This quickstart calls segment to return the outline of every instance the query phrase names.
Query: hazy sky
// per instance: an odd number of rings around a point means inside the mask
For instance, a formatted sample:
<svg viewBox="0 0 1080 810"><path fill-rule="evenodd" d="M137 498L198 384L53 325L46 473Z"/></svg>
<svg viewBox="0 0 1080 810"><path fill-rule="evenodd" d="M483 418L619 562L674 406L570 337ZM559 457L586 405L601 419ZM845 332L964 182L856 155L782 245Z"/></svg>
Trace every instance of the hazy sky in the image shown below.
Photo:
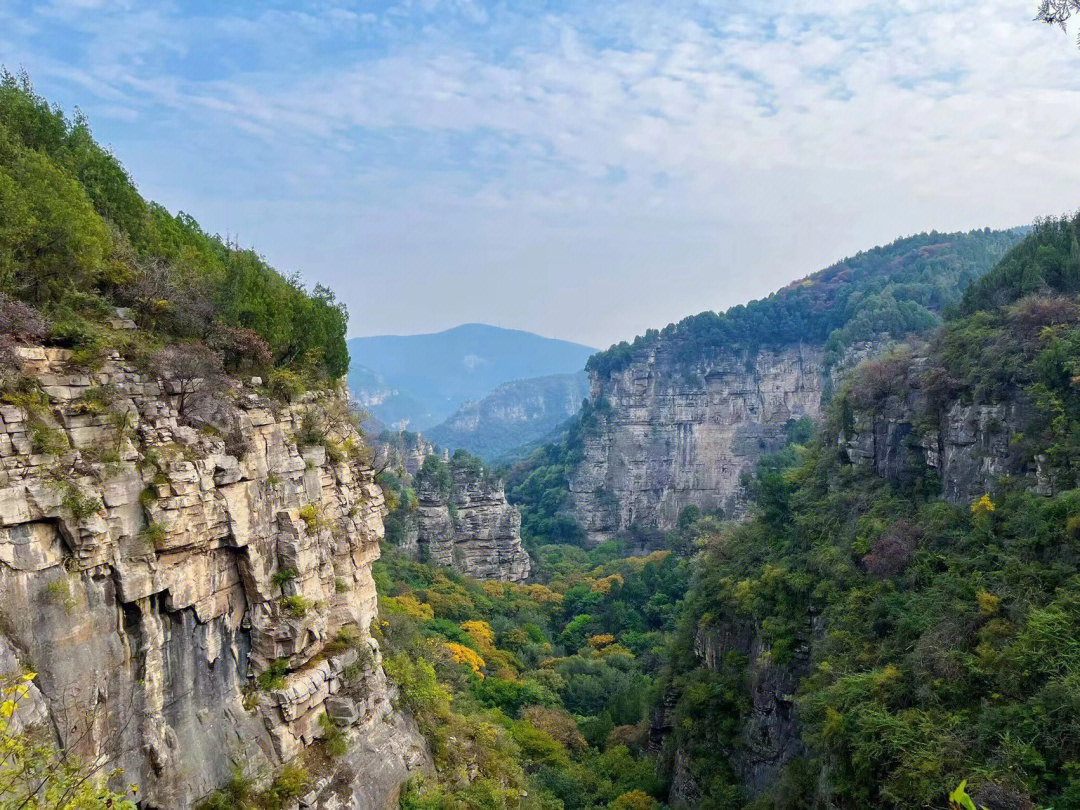
<svg viewBox="0 0 1080 810"><path fill-rule="evenodd" d="M350 306L352 335L435 331L468 320L511 326L601 346L705 309L721 309L763 294L850 253L917 231L1013 225L1080 207L1080 57L1072 36L1032 21L1036 0L793 0L789 2L485 2L424 0L378 3L58 0L47 3L0 2L0 63L28 69L38 91L67 108L82 107L100 140L112 147L148 197L193 214L208 230L237 235L279 267L331 285Z"/></svg>

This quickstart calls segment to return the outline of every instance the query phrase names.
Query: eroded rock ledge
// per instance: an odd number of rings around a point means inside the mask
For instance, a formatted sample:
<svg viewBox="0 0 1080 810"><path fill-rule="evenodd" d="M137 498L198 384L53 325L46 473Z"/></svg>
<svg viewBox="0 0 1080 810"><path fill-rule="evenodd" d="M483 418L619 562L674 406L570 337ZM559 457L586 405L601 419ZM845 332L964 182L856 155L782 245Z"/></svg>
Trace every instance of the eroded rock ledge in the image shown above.
<svg viewBox="0 0 1080 810"><path fill-rule="evenodd" d="M529 555L522 546L520 534L521 518L519 510L507 502L502 483L467 469L456 468L452 472L453 484L448 492L442 492L426 480L421 483L418 490L417 541L421 558L477 578L516 582L527 580L531 567Z"/></svg>
<svg viewBox="0 0 1080 810"><path fill-rule="evenodd" d="M295 439L315 395L285 407L237 384L231 394L231 417L246 447L179 423L175 398L161 381L112 356L94 373L68 369L69 353L54 349L16 349L26 377L40 385L39 405L0 405L0 645L39 673L36 681L59 739L85 757L107 756L138 789L143 808L185 808L227 782L237 766L262 775L298 756L320 736L320 715L333 716L351 739L349 754L327 762L301 807L396 807L396 794L409 769L425 764L425 748L414 728L395 712L370 625L377 612L371 569L382 535L383 496L368 467ZM56 451L57 437L65 437L72 449ZM279 678L258 677L274 668Z"/></svg>

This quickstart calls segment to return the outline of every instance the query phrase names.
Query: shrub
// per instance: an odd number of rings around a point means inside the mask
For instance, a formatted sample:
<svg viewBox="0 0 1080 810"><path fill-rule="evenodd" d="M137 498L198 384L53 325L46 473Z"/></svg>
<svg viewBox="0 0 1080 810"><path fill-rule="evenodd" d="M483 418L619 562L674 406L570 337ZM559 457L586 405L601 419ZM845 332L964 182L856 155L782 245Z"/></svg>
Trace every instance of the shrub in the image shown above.
<svg viewBox="0 0 1080 810"><path fill-rule="evenodd" d="M64 480L61 485L63 492L62 507L70 511L76 521L82 521L104 509L101 501L85 494L73 483Z"/></svg>
<svg viewBox="0 0 1080 810"><path fill-rule="evenodd" d="M305 524L308 532L313 535L325 527L325 520L322 515L320 507L315 503L309 503L300 508L298 514Z"/></svg>
<svg viewBox="0 0 1080 810"><path fill-rule="evenodd" d="M283 596L280 601L281 607L294 617L299 618L304 618L314 605L311 602L300 595Z"/></svg>
<svg viewBox="0 0 1080 810"><path fill-rule="evenodd" d="M29 423L28 430L31 443L34 452L52 456L59 456L66 452L70 447L68 439L65 433L42 422L34 420Z"/></svg>
<svg viewBox="0 0 1080 810"><path fill-rule="evenodd" d="M277 570L273 575L272 580L273 584L279 588L281 588L286 584L296 578L298 572L293 568L288 567Z"/></svg>
<svg viewBox="0 0 1080 810"><path fill-rule="evenodd" d="M157 549L165 539L166 531L164 525L158 522L149 522L141 534L143 542L152 549Z"/></svg>
<svg viewBox="0 0 1080 810"><path fill-rule="evenodd" d="M283 402L292 402L303 394L307 386L301 377L288 369L279 368L270 373L267 380L267 389L272 396Z"/></svg>
<svg viewBox="0 0 1080 810"><path fill-rule="evenodd" d="M348 739L345 732L324 712L319 717L319 725L323 747L329 755L336 758L345 755L348 750Z"/></svg>
<svg viewBox="0 0 1080 810"><path fill-rule="evenodd" d="M278 658L271 662L268 667L264 672L260 673L257 680L260 688L266 691L272 691L284 687L289 670L287 658Z"/></svg>

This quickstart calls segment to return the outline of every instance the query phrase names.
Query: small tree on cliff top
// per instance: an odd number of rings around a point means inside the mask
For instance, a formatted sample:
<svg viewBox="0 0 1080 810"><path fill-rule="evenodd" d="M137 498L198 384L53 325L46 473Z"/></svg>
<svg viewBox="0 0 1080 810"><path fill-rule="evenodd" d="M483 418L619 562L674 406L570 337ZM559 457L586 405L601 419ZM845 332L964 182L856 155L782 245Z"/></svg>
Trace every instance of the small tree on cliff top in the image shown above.
<svg viewBox="0 0 1080 810"><path fill-rule="evenodd" d="M161 377L172 384L173 392L177 397L177 412L182 419L189 420L196 417L205 419L209 416L215 402L221 395L226 383L220 356L200 342L188 342L169 346L155 353L152 359L152 370Z"/></svg>

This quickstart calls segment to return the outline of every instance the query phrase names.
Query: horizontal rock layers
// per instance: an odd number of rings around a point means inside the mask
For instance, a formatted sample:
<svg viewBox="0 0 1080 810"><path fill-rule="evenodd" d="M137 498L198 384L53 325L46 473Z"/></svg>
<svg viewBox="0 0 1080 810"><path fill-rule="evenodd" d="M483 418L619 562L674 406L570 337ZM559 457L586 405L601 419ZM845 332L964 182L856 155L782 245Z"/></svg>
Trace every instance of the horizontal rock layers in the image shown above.
<svg viewBox="0 0 1080 810"><path fill-rule="evenodd" d="M508 503L501 483L469 470L453 469L453 485L449 492L441 492L428 482L422 482L418 490L417 539L421 558L477 578L519 582L528 578L531 565L529 556L522 546L520 537L521 519L519 510Z"/></svg>
<svg viewBox="0 0 1080 810"><path fill-rule="evenodd" d="M305 412L320 405L312 393L294 405L281 405L235 383L227 395L231 435L182 425L171 388L113 355L94 371L69 370L70 352L52 349L18 348L24 379L37 384L36 403L10 395L0 412L0 646L39 672L35 682L59 739L86 759L104 758L138 786L143 808L184 808L228 782L237 765L254 774L268 774L320 737L319 717L333 708L352 741L349 754L316 784L309 807L390 807L410 767L423 764L426 754L416 731L394 713L377 646L367 630L377 614L372 569L382 534L383 496L368 467L296 441Z"/></svg>
<svg viewBox="0 0 1080 810"><path fill-rule="evenodd" d="M699 360L689 366L674 359L672 347L652 350L646 359L602 379L594 375L591 380L595 425L585 427L584 458L569 481L576 513L594 544L636 523L662 529L672 529L683 507L722 508L730 516L738 516L746 509L739 484L742 473L750 471L763 454L783 446L788 421L819 414L824 381L824 354L821 347L802 345L779 351L760 351L748 358L733 352Z"/></svg>

